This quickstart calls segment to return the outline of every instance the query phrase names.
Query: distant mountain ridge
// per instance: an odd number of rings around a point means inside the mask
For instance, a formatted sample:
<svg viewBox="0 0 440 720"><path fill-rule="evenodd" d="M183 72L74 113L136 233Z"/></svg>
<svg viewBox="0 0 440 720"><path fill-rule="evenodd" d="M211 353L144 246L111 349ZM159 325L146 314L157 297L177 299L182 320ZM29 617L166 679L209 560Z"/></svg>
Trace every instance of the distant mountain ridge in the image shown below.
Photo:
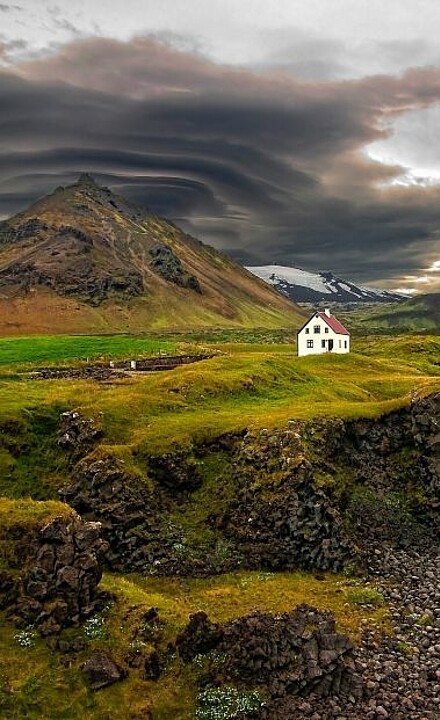
<svg viewBox="0 0 440 720"><path fill-rule="evenodd" d="M130 203L107 188L99 186L90 175L84 174L72 185L58 188L26 210L0 223L0 334L131 332L165 329L187 329L218 326L229 327L278 327L299 326L302 322L302 313L294 304L218 251L187 234L172 223Z"/></svg>
<svg viewBox="0 0 440 720"><path fill-rule="evenodd" d="M248 270L266 282L272 285L280 292L294 302L307 302L314 303L321 302L356 303L373 303L396 302L405 300L405 296L389 291L358 286L351 282L342 279L329 272L313 273L296 268L278 265L266 265L264 266L246 266Z"/></svg>
<svg viewBox="0 0 440 720"><path fill-rule="evenodd" d="M357 329L374 333L378 332L393 333L426 333L438 334L440 330L440 293L429 293L415 296L393 306L375 307L366 312L354 312L350 314L352 324L356 323Z"/></svg>

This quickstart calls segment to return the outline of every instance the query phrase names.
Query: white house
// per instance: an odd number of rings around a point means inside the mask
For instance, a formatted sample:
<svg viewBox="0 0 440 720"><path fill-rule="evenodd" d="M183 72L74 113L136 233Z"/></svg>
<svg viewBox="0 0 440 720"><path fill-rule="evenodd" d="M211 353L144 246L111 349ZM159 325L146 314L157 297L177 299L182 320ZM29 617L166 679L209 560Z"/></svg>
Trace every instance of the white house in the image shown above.
<svg viewBox="0 0 440 720"><path fill-rule="evenodd" d="M331 352L340 354L350 352L350 335L346 328L332 315L327 308L322 312L315 312L312 316L299 331L297 335L298 345L298 356L301 356Z"/></svg>

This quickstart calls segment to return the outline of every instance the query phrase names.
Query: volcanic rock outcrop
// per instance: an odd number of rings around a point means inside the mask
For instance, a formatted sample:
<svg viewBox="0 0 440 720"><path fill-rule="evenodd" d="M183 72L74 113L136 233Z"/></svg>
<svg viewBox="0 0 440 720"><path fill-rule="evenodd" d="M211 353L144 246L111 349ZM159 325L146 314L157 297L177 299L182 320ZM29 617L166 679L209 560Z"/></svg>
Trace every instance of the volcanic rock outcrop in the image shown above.
<svg viewBox="0 0 440 720"><path fill-rule="evenodd" d="M10 572L3 572L0 579L0 602L13 620L22 625L34 625L44 636L56 633L68 625L77 625L102 606L107 595L97 589L102 575L102 557L106 547L101 538L101 526L97 523L85 523L74 511L69 515L56 517L34 534L33 540L27 548L27 554L20 559L20 573L12 566Z"/></svg>
<svg viewBox="0 0 440 720"><path fill-rule="evenodd" d="M362 682L355 660L354 646L346 636L336 632L334 619L331 613L319 611L306 605L302 605L289 612L277 616L257 611L222 625L212 623L205 613L200 612L192 616L187 626L177 639L176 644L179 654L185 662L191 662L196 657L206 656L207 669L200 679L202 687L235 687L248 690L262 690L265 698L260 710L252 714L252 718L284 717L278 713L279 707L288 708L290 698L298 696L309 696L312 692L315 696L361 697L363 693Z"/></svg>

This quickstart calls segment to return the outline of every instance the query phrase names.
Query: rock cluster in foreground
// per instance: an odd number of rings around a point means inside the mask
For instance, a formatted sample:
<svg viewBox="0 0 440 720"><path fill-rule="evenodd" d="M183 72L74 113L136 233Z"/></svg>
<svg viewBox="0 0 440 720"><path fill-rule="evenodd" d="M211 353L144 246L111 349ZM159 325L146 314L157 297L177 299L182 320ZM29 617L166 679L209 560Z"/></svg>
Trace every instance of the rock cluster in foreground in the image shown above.
<svg viewBox="0 0 440 720"><path fill-rule="evenodd" d="M346 636L336 632L333 615L302 604L292 611L277 615L255 612L223 625L216 625L202 612L192 616L188 625L177 639L177 646L180 656L187 662L206 656L206 671L199 680L202 687L233 687L243 690L258 690L264 700L258 713L253 713L252 717L264 719L276 717L278 704L288 705L292 697L307 696L311 693L320 698L339 697L358 699L362 696L362 681L356 666L353 644Z"/></svg>
<svg viewBox="0 0 440 720"><path fill-rule="evenodd" d="M2 607L6 608L12 620L23 626L34 625L43 636L60 632L62 628L71 625L77 625L103 605L105 594L97 589L102 575L102 556L106 546L101 537L101 527L99 523L84 522L74 511L70 516L58 516L38 531L28 549L27 557L23 557L23 568L20 574L6 572L2 574L0 586L0 598Z"/></svg>

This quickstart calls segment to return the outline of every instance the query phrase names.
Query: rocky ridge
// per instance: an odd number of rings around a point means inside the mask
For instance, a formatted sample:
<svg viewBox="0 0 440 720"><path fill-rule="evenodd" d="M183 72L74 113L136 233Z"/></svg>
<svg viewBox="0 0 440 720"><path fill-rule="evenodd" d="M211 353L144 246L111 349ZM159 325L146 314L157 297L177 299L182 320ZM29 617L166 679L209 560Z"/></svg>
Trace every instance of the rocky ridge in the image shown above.
<svg viewBox="0 0 440 720"><path fill-rule="evenodd" d="M277 616L267 613L255 612L223 625L213 624L203 612L191 616L189 624L176 639L176 645L179 653L186 663L204 658L204 671L199 680L201 688L231 686L242 689L262 691L261 709L250 717L269 718L276 716L278 706L290 698L308 696L312 693L317 697L335 696L359 699L363 694L361 678L357 672L353 645L347 637L336 632L332 613L321 612L309 606L302 605L289 612Z"/></svg>
<svg viewBox="0 0 440 720"><path fill-rule="evenodd" d="M288 429L231 435L213 443L148 457L141 463L145 471L137 474L109 454L91 450L94 443L72 449L72 483L61 491L61 498L90 520L103 522L103 535L108 545L106 556L109 567L165 575L207 575L241 568L340 570L354 561L361 565L364 561L362 549L370 544L372 530L385 541L390 539L404 547L410 545L413 537L426 536L428 544L439 522L440 456L439 451L440 395L413 402L411 406L391 413L379 419L347 421L327 419L310 423L292 421ZM218 486L228 483L229 491L219 509L207 509L206 522L216 535L217 545L195 544L178 523L168 522L167 517L191 504L195 493L205 484L204 465L220 442L227 454L223 470L219 470ZM228 550L219 554L219 543Z"/></svg>

